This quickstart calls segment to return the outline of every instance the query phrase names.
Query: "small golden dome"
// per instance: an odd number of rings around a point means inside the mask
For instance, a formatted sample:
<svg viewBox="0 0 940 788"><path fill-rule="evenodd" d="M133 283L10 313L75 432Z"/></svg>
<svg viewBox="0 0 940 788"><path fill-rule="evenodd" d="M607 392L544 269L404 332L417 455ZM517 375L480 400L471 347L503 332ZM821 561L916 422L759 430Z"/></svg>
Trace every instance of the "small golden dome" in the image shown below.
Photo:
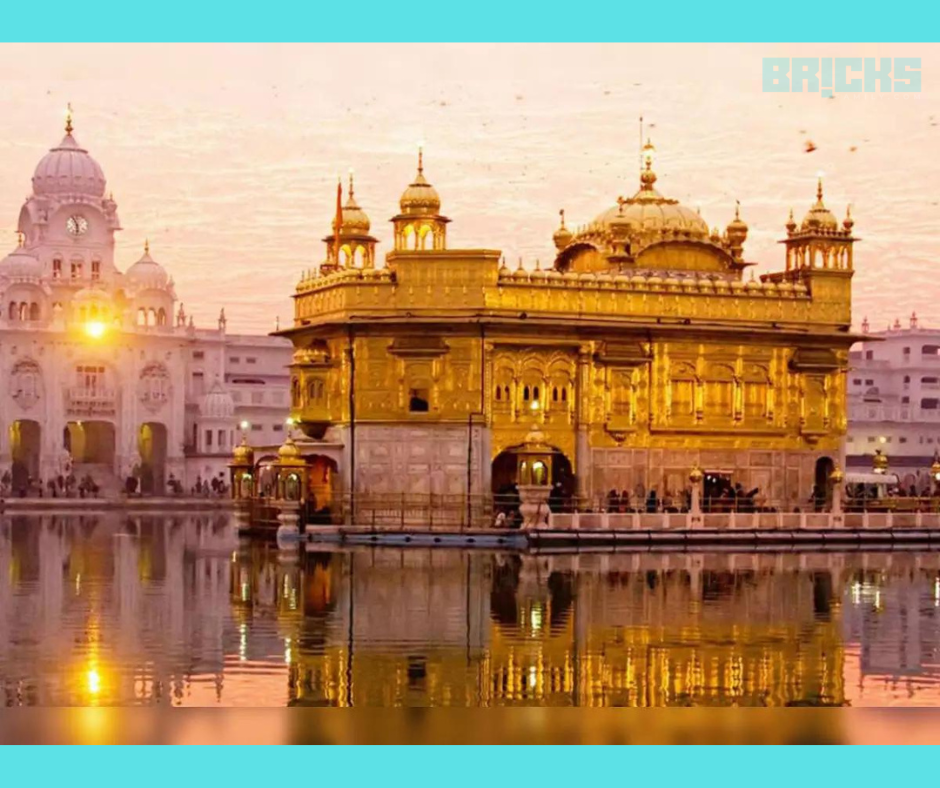
<svg viewBox="0 0 940 788"><path fill-rule="evenodd" d="M233 452L233 465L240 465L249 466L253 465L254 451L248 443L246 436L243 436L241 441L235 448Z"/></svg>
<svg viewBox="0 0 940 788"><path fill-rule="evenodd" d="M851 231L854 225L854 220L851 215L851 206L847 206L846 215L845 219L843 221L843 226L846 231Z"/></svg>
<svg viewBox="0 0 940 788"><path fill-rule="evenodd" d="M574 235L566 228L564 215L565 213L564 208L559 211L560 217L560 225L553 235L553 240L557 249L560 251L564 249L570 242Z"/></svg>
<svg viewBox="0 0 940 788"><path fill-rule="evenodd" d="M355 201L353 176L350 172L349 179L349 191L346 203L342 209L342 222L340 231L342 235L344 233L361 234L368 234L371 224L368 216Z"/></svg>
<svg viewBox="0 0 940 788"><path fill-rule="evenodd" d="M689 474L689 481L694 485L700 484L704 477L702 470L697 466L692 468Z"/></svg>
<svg viewBox="0 0 940 788"><path fill-rule="evenodd" d="M844 480L844 474L840 467L836 465L831 473L829 477L833 484L837 485L841 484Z"/></svg>
<svg viewBox="0 0 940 788"><path fill-rule="evenodd" d="M797 226L794 217L793 210L791 207L789 214L788 220L785 226L788 232L791 233L795 231Z"/></svg>
<svg viewBox="0 0 940 788"><path fill-rule="evenodd" d="M740 202L737 202L736 205L734 219L728 224L726 229L729 239L734 240L743 240L747 237L748 228L747 224L740 218Z"/></svg>
<svg viewBox="0 0 940 788"><path fill-rule="evenodd" d="M416 177L403 193L400 200L401 213L406 215L425 216L434 216L439 214L441 205L440 197L437 192L424 177L423 168L423 151L419 147L418 166Z"/></svg>
<svg viewBox="0 0 940 788"><path fill-rule="evenodd" d="M288 436L278 450L278 456L280 461L290 461L300 459L300 450L294 442L292 437Z"/></svg>
<svg viewBox="0 0 940 788"><path fill-rule="evenodd" d="M838 222L835 217L823 203L823 193L822 178L818 178L817 195L817 201L807 213L804 218L801 225L801 229L805 231L814 231L818 230L829 231L838 230Z"/></svg>

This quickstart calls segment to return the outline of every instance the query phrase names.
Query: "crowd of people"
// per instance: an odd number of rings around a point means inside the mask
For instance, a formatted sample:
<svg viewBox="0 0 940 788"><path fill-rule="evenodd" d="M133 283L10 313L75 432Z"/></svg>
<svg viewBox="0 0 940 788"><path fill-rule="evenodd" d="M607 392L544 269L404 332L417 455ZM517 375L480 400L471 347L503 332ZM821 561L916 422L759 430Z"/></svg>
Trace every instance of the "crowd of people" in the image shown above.
<svg viewBox="0 0 940 788"><path fill-rule="evenodd" d="M11 472L7 469L0 479L0 497L34 498L76 498L97 497L101 489L90 474L86 474L79 480L72 472L67 475L61 474L47 480L31 477L15 485Z"/></svg>
<svg viewBox="0 0 940 788"><path fill-rule="evenodd" d="M0 498L98 498L102 489L89 472L78 478L73 473L61 474L46 480L30 477L17 483L10 471L6 470L0 477ZM223 471L217 475L205 480L199 475L190 490L192 497L226 497L231 490ZM142 493L140 478L133 473L125 478L123 493L128 496L136 496ZM166 482L166 492L171 495L182 496L186 494L184 484L171 472Z"/></svg>

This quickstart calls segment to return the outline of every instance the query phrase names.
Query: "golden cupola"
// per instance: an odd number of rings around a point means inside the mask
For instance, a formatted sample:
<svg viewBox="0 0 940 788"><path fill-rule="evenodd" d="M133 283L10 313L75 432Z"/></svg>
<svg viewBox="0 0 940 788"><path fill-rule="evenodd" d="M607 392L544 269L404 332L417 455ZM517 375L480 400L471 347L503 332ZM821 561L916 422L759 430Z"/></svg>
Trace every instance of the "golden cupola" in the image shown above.
<svg viewBox="0 0 940 788"><path fill-rule="evenodd" d="M823 201L823 189L822 178L819 177L817 187L817 200L804 217L801 226L801 230L805 232L812 231L821 231L825 232L838 230L838 221L831 211L826 207Z"/></svg>
<svg viewBox="0 0 940 788"><path fill-rule="evenodd" d="M849 207L841 227L835 216L823 202L823 185L820 177L817 184L816 201L809 210L798 227L794 221L792 209L786 225L787 236L782 242L787 246L787 263L786 268L788 272L809 269L838 270L851 271L853 267L853 246L856 239L853 235L854 222Z"/></svg>
<svg viewBox="0 0 940 788"><path fill-rule="evenodd" d="M346 234L368 234L371 226L370 219L355 200L353 175L350 171L349 178L349 189L347 199L342 209L342 216L341 235Z"/></svg>
<svg viewBox="0 0 940 788"><path fill-rule="evenodd" d="M368 216L355 200L353 175L350 171L346 201L339 207L341 196L341 181L337 186L338 193L337 202L338 206L337 215L333 220L333 232L322 239L327 247L326 262L320 266L321 272L328 273L340 268L354 268L373 269L375 265L375 247L379 240L370 235L371 222Z"/></svg>
<svg viewBox="0 0 940 788"><path fill-rule="evenodd" d="M441 201L437 191L427 180L424 174L423 149L419 147L417 172L415 178L404 191L400 199L400 213L392 218L395 240L394 245L395 251L440 251L446 249L446 225L451 221L440 213Z"/></svg>

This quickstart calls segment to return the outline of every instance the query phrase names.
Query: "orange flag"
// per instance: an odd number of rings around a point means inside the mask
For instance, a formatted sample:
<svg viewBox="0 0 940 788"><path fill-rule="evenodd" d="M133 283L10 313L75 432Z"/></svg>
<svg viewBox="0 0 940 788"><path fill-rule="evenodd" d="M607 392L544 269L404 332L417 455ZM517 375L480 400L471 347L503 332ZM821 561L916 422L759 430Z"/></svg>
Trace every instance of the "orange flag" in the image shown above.
<svg viewBox="0 0 940 788"><path fill-rule="evenodd" d="M340 261L339 257L340 247L340 230L342 223L342 187L341 180L338 180L337 187L336 212L334 222L334 263L338 266Z"/></svg>

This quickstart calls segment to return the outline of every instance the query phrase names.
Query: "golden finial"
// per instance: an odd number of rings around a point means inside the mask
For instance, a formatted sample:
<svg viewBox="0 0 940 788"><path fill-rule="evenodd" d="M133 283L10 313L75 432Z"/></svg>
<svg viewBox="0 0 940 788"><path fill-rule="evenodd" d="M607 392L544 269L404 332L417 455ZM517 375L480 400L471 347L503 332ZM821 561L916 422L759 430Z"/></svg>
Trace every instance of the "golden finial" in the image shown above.
<svg viewBox="0 0 940 788"><path fill-rule="evenodd" d="M150 248L149 245L149 239L145 239L144 247L144 251L145 255L149 255Z"/></svg>
<svg viewBox="0 0 940 788"><path fill-rule="evenodd" d="M652 160L655 149L650 139L647 137L647 143L643 146L642 153L642 157L645 163L645 168L642 169L640 175L641 189L649 191L653 189L653 185L657 179L655 174L652 169Z"/></svg>
<svg viewBox="0 0 940 788"><path fill-rule="evenodd" d="M559 211L561 228L565 228L565 209L560 209Z"/></svg>
<svg viewBox="0 0 940 788"><path fill-rule="evenodd" d="M354 199L354 171L351 167L348 174L349 180L349 198L350 200Z"/></svg>
<svg viewBox="0 0 940 788"><path fill-rule="evenodd" d="M65 131L67 135L71 135L72 131L73 131L72 116L73 111L70 102L67 105Z"/></svg>
<svg viewBox="0 0 940 788"><path fill-rule="evenodd" d="M419 142L418 151L418 174L423 176L423 144Z"/></svg>
<svg viewBox="0 0 940 788"><path fill-rule="evenodd" d="M540 267L540 259L538 258L537 257L535 269L537 271L541 270Z"/></svg>
<svg viewBox="0 0 940 788"><path fill-rule="evenodd" d="M280 326L279 325L279 315L276 316L276 321L275 330L278 331Z"/></svg>
<svg viewBox="0 0 940 788"><path fill-rule="evenodd" d="M523 270L523 260L521 256L520 256L518 260L518 269L516 270Z"/></svg>
<svg viewBox="0 0 940 788"><path fill-rule="evenodd" d="M18 247L21 248L24 246L25 240L25 234L21 231L17 231L16 236L17 234Z"/></svg>
<svg viewBox="0 0 940 788"><path fill-rule="evenodd" d="M822 176L818 176L817 193L817 199L820 204L823 199L823 185Z"/></svg>
<svg viewBox="0 0 940 788"><path fill-rule="evenodd" d="M739 215L740 207L740 200L736 199L735 220L738 221L740 220L740 213Z"/></svg>

